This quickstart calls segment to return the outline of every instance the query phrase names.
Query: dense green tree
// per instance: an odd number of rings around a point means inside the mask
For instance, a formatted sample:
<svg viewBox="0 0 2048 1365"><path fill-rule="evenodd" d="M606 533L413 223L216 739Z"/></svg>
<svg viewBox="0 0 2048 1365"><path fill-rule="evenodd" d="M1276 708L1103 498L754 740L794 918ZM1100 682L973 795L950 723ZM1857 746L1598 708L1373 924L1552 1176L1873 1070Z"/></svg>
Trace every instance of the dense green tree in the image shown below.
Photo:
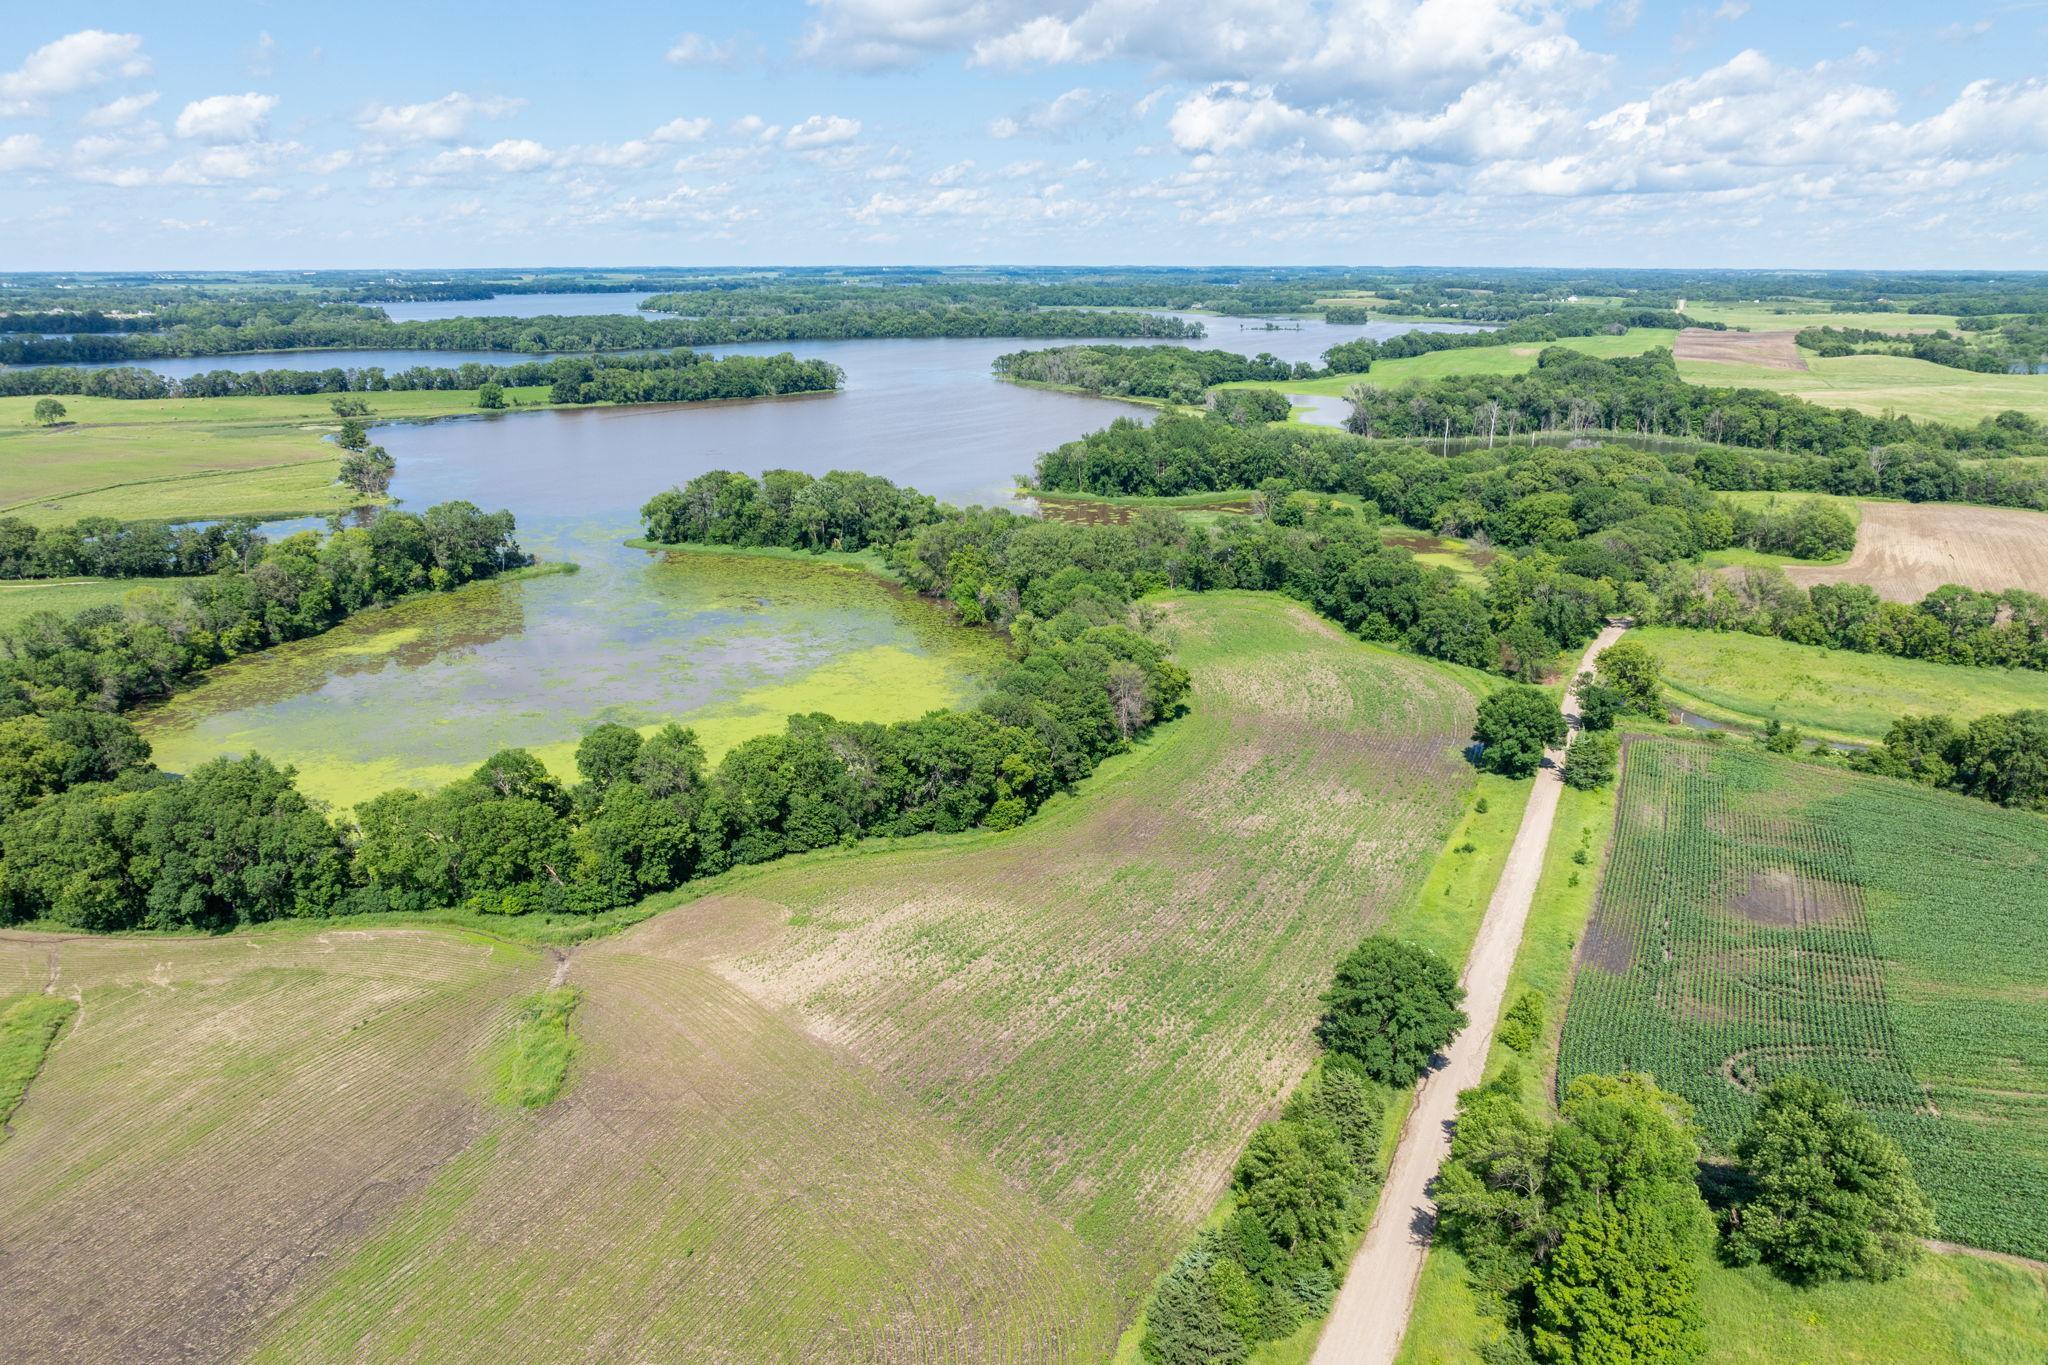
<svg viewBox="0 0 2048 1365"><path fill-rule="evenodd" d="M1653 653L1638 641L1623 639L1600 653L1596 660L1596 670L1600 684L1621 693L1626 713L1662 720L1666 714L1666 705L1663 697L1661 667Z"/></svg>
<svg viewBox="0 0 2048 1365"><path fill-rule="evenodd" d="M1318 1037L1327 1048L1355 1059L1370 1078L1381 1084L1403 1086L1413 1082L1468 1019L1459 1007L1464 994L1451 967L1426 949L1382 935L1368 937L1339 963L1332 986L1322 995L1325 1011L1318 1026Z"/></svg>
<svg viewBox="0 0 2048 1365"><path fill-rule="evenodd" d="M484 410L495 410L502 409L507 405L503 386L495 381L487 381L478 388L477 407Z"/></svg>
<svg viewBox="0 0 2048 1365"><path fill-rule="evenodd" d="M1615 779L1619 744L1612 731L1583 734L1568 750L1561 778L1567 786L1582 790L1591 790L1608 784Z"/></svg>
<svg viewBox="0 0 2048 1365"><path fill-rule="evenodd" d="M1542 762L1547 749L1563 742L1568 731L1564 717L1551 696L1540 688L1521 684L1512 684L1485 697L1478 709L1475 736L1482 746L1482 760L1489 769L1511 777L1523 777L1535 772Z"/></svg>
<svg viewBox="0 0 2048 1365"><path fill-rule="evenodd" d="M1808 1284L1840 1279L1887 1280L1905 1272L1922 1252L1922 1240L1934 1235L1934 1218L1903 1154L1833 1087L1796 1073L1777 1079L1765 1091L1735 1148L1755 1190L1730 1213L1724 1246L1736 1263L1764 1262L1792 1281Z"/></svg>
<svg viewBox="0 0 2048 1365"><path fill-rule="evenodd" d="M642 736L632 727L614 723L604 723L587 732L576 749L575 762L579 775L600 795L615 782L632 774L643 747Z"/></svg>
<svg viewBox="0 0 2048 1365"><path fill-rule="evenodd" d="M1537 1359L1562 1365L1674 1365L1703 1358L1708 1344L1698 1298L1695 1253L1653 1209L1636 1204L1603 1204L1566 1223L1558 1245L1547 1259L1534 1285L1531 1337Z"/></svg>
<svg viewBox="0 0 2048 1365"><path fill-rule="evenodd" d="M67 417L67 409L63 403L54 398L45 397L37 400L33 408L33 419L37 425L50 426L61 422Z"/></svg>

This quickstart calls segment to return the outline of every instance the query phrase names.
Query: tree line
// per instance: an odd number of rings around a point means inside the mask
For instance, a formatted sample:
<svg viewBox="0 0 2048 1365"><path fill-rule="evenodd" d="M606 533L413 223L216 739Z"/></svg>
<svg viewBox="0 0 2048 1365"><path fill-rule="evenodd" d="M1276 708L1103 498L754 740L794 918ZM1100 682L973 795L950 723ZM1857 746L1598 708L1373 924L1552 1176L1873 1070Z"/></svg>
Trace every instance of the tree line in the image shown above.
<svg viewBox="0 0 2048 1365"><path fill-rule="evenodd" d="M1328 374L1368 373L1374 361L1402 359L1448 350L1548 343L1564 338L1622 334L1633 328L1673 330L1696 326L1724 331L1724 324L1699 322L1669 310L1566 305L1527 315L1488 330L1455 332L1414 330L1385 340L1361 339L1336 345L1323 352Z"/></svg>
<svg viewBox="0 0 2048 1365"><path fill-rule="evenodd" d="M1809 327L1797 333L1797 344L1826 358L1876 353L1903 356L1949 367L1983 373L2048 373L2048 313L2004 318L1961 318L1961 335L1943 328L1909 334L1862 328Z"/></svg>
<svg viewBox="0 0 2048 1365"><path fill-rule="evenodd" d="M235 520L200 526L124 521L102 517L82 518L74 523L41 528L15 517L0 517L0 579L184 577L212 574L224 566L248 566L259 558L266 543L253 521Z"/></svg>
<svg viewBox="0 0 2048 1365"><path fill-rule="evenodd" d="M217 370L176 379L134 366L91 369L61 366L0 370L0 396L55 394L126 399L202 398L430 390L461 391L485 387L548 387L553 403L691 401L837 390L845 377L838 367L822 360L798 360L786 352L768 356L715 356L686 349L643 355L587 355L503 365L469 362L453 367L416 366L393 372L381 367L334 367L318 370Z"/></svg>
<svg viewBox="0 0 2048 1365"><path fill-rule="evenodd" d="M2022 589L1987 592L1952 584L1939 587L1916 603L1885 602L1867 585L1847 583L1800 588L1776 568L1746 568L1719 575L1690 566L1674 566L1651 581L1654 610L1645 620L1703 630L1737 631L1786 639L1795 643L1958 665L2048 669L2048 598Z"/></svg>
<svg viewBox="0 0 2048 1365"><path fill-rule="evenodd" d="M838 470L817 478L798 470L768 470L759 478L718 469L698 476L682 486L659 493L641 508L641 516L647 539L659 545L686 544L848 551L892 545L912 531L942 518L937 500L880 477Z"/></svg>
<svg viewBox="0 0 2048 1365"><path fill-rule="evenodd" d="M384 511L365 526L321 535L304 531L269 544L228 533L212 570L186 583L137 592L125 605L93 607L67 618L48 611L34 613L0 639L0 710L43 712L85 707L116 711L165 695L198 672L234 657L323 632L354 613L415 592L448 590L531 562L514 540L514 519L508 511L485 513L466 501L431 506L424 514Z"/></svg>

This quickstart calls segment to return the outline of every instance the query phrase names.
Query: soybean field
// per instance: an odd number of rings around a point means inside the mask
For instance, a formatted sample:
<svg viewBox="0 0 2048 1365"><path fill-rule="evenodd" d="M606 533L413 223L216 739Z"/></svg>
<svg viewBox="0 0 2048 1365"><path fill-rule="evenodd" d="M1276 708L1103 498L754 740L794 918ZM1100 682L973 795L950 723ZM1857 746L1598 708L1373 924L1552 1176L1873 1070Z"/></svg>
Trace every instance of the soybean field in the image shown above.
<svg viewBox="0 0 2048 1365"><path fill-rule="evenodd" d="M1581 1073L1645 1070L1692 1102L1710 1147L1731 1149L1758 1091L1778 1074L1805 1071L1843 1088L1906 1150L1950 1240L2038 1258L2048 1255L2048 893L2048 819L1888 779L1863 776L1746 749L1653 737L1629 742L1615 830L1594 919L1583 942L1561 1048L1560 1085Z"/></svg>

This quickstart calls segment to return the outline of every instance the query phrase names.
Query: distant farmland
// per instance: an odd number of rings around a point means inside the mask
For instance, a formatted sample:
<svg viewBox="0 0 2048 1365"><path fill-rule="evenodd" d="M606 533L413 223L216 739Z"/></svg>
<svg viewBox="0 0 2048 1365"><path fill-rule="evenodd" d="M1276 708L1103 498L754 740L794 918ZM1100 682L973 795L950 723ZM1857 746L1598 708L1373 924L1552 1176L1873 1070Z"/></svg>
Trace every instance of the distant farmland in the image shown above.
<svg viewBox="0 0 2048 1365"><path fill-rule="evenodd" d="M1473 778L1461 755L1476 696L1449 670L1349 640L1303 609L1268 595L1214 594L1172 602L1166 627L1195 679L1194 711L1021 830L815 855L768 867L566 960L435 930L248 935L216 941L0 939L0 993L75 988L85 1004L0 1143L0 1256L17 1350L109 1358L169 1340L186 1355L761 1359L1104 1359L1154 1278L1212 1206L1246 1137L1306 1066L1316 999L1336 958L1370 927L1392 923L1460 955L1476 925L1416 903L1416 890L1465 806ZM581 1046L561 1099L532 1113L490 1104L489 1060L517 1011L556 972L583 994L573 1021Z"/></svg>
<svg viewBox="0 0 2048 1365"><path fill-rule="evenodd" d="M1754 1093L1776 1075L1806 1070L1844 1088L1905 1148L1937 1209L1945 1237L1992 1249L2048 1258L2048 917L2042 914L2048 875L2048 820L1896 781L1853 775L1743 749L1656 738L1630 743L1615 830L1594 920L1584 940L1563 1038L1560 1081L1588 1071L1644 1069L1693 1102L1711 1145L1726 1152L1745 1121Z"/></svg>

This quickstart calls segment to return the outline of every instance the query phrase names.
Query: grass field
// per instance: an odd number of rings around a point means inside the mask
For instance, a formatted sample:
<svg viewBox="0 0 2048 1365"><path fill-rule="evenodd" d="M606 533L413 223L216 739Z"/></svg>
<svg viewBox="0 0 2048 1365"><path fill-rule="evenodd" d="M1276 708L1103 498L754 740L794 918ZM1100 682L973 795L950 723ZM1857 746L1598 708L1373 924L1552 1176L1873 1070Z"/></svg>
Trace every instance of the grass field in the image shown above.
<svg viewBox="0 0 2048 1365"><path fill-rule="evenodd" d="M141 400L66 397L67 423L50 428L32 425L33 397L0 397L0 512L40 524L64 523L89 514L141 519L320 514L354 505L363 499L335 483L340 451L324 438L339 428L327 395ZM475 411L475 391L406 391L364 395L378 420L423 419ZM545 388L508 390L523 402L545 401Z"/></svg>
<svg viewBox="0 0 2048 1365"><path fill-rule="evenodd" d="M250 934L222 940L0 940L0 994L41 988L57 952L59 988L81 987L84 1025L60 1042L0 1154L0 1253L21 1349L130 1353L144 1340L207 1356L446 1355L1103 1359L1158 1273L1216 1201L1245 1137L1306 1067L1317 996L1338 956L1377 924L1461 956L1485 899L1424 878L1469 805L1476 778L1460 757L1481 680L1353 641L1271 595L1218 594L1167 601L1167 628L1196 681L1193 711L1020 829L823 853L753 871L568 960L577 1053L561 1097L540 1111L493 1106L491 1057L552 966L535 952L440 930ZM72 1302L86 1275L116 1279L131 1291Z"/></svg>
<svg viewBox="0 0 2048 1365"><path fill-rule="evenodd" d="M1358 381L1391 388L1405 382L1468 374L1519 374L1533 369L1543 344L1473 347L1434 352L1420 356L1374 362L1370 373L1309 380L1248 381L1218 386L1228 388L1267 388L1285 392L1341 397ZM1653 348L1671 346L1677 334L1672 330L1636 328L1618 336L1563 338L1553 344L1602 358L1638 355Z"/></svg>
<svg viewBox="0 0 2048 1365"><path fill-rule="evenodd" d="M50 610L65 616L91 607L119 603L131 592L141 588L173 587L182 581L176 578L156 579L123 579L26 580L0 582L0 634L4 634L37 611Z"/></svg>
<svg viewBox="0 0 2048 1365"><path fill-rule="evenodd" d="M1904 1279L1879 1285L1834 1285L1814 1291L1794 1290L1761 1268L1733 1269L1708 1261L1702 1268L1702 1302L1712 1365L1825 1365L1913 1360L1963 1360L2017 1364L2039 1360L2048 1348L2048 1277L2037 1271L1969 1256L1929 1256ZM1496 1039L1487 1067L1490 1079L1512 1064L1523 1074L1522 1099L1535 1112L1547 1111L1552 1101L1559 1029L1570 997L1575 951L1592 914L1616 807L1613 790L1588 793L1565 790L1506 998L1511 1003L1527 988L1542 991L1550 1003L1549 1030L1527 1054L1517 1054ZM1468 1365L1502 1329L1470 1284L1464 1262L1455 1250L1439 1244L1431 1250L1400 1357L1401 1365Z"/></svg>
<svg viewBox="0 0 2048 1365"><path fill-rule="evenodd" d="M1844 582L1865 583L1890 600L1916 601L1945 584L1955 583L1987 591L2021 588L2048 594L2048 513L2012 508L1996 508L1944 503L1864 502L1857 510L1859 522L1856 548L1847 558L1829 565L1799 564L1785 567L1789 577L1802 586Z"/></svg>
<svg viewBox="0 0 2048 1365"><path fill-rule="evenodd" d="M1827 358L1804 352L1808 369L1801 371L1750 365L1686 360L1678 362L1681 376L1689 382L1708 386L1754 388L1792 394L1813 403L1878 415L1891 412L1920 419L1970 425L2009 409L2048 419L2048 376L1989 374L1960 370L1907 357L1868 355Z"/></svg>
<svg viewBox="0 0 2048 1365"><path fill-rule="evenodd" d="M1800 645L1770 637L1652 627L1630 634L1657 655L1672 702L1711 720L1761 727L1771 719L1797 726L1812 737L1855 742L1877 742L1900 714L1948 713L1966 721L1988 713L2048 707L2048 674L2035 671L1965 667Z"/></svg>
<svg viewBox="0 0 2048 1365"><path fill-rule="evenodd" d="M2048 1259L2048 1162L2048 921L2039 912L2048 851L2048 820L1916 786L1773 757L1753 748L1655 739L1632 742L1598 914L1584 941L1564 1036L1561 1076L1639 1068L1689 1099L1713 1148L1730 1148L1760 1087L1781 1073L1805 1070L1844 1088L1908 1153L1949 1240Z"/></svg>

